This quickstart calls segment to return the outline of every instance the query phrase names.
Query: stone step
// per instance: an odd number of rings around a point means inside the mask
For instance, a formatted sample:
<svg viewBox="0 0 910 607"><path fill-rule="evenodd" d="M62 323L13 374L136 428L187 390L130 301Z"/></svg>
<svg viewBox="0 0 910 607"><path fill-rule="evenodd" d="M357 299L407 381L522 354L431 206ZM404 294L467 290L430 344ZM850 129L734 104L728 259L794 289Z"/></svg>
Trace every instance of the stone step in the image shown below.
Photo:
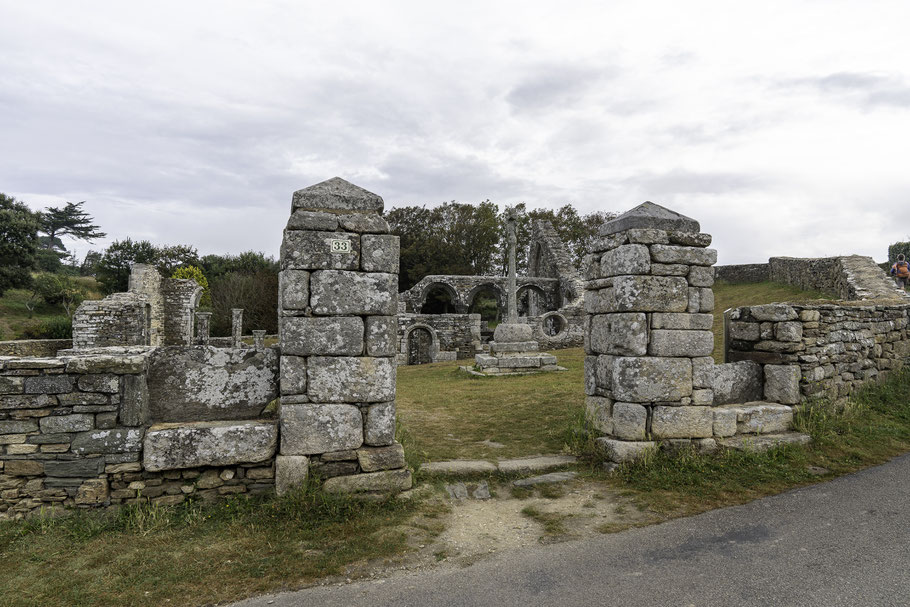
<svg viewBox="0 0 910 607"><path fill-rule="evenodd" d="M727 437L737 434L765 434L785 432L791 429L793 418L793 408L783 404L759 401L745 403L724 405L714 408L714 432L716 436Z"/></svg>
<svg viewBox="0 0 910 607"><path fill-rule="evenodd" d="M498 471L505 473L518 473L537 472L559 468L577 463L577 457L568 455L538 455L530 457L500 460L495 464L485 460L454 460L438 462L429 462L421 465L420 471L431 474L466 475L489 473Z"/></svg>
<svg viewBox="0 0 910 607"><path fill-rule="evenodd" d="M720 446L730 449L745 451L754 451L758 452L765 451L777 446L790 444L805 445L810 443L812 439L809 435L795 432L783 432L782 433L751 435L738 435L733 437L718 439L717 441Z"/></svg>
<svg viewBox="0 0 910 607"><path fill-rule="evenodd" d="M574 479L578 474L573 471L564 471L562 472L554 472L532 477L520 479L513 481L512 485L520 487L526 487L538 485L562 483Z"/></svg>

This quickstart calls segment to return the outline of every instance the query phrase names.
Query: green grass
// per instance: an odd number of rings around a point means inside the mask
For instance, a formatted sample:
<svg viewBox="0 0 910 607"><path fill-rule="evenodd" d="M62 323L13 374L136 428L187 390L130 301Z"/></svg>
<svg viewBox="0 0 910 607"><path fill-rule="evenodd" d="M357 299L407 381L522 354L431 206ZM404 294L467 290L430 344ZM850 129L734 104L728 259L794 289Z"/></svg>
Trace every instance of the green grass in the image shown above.
<svg viewBox="0 0 910 607"><path fill-rule="evenodd" d="M0 299L0 340L7 340L22 339L25 331L30 326L36 326L57 317L66 316L63 308L58 305L49 305L43 302L37 304L33 313L29 312L26 305L31 296L30 291L23 289L11 289L6 291ZM93 277L74 277L75 281L81 285L85 291L87 299L99 299L103 297L98 284Z"/></svg>
<svg viewBox="0 0 910 607"><path fill-rule="evenodd" d="M77 511L57 518L37 517L25 521L0 523L0 606L55 605L203 605L235 600L262 592L298 587L326 575L346 574L348 567L370 559L388 558L407 550L407 533L400 527L420 506L403 501L369 502L323 496L312 491L280 498L241 498L210 505L193 503L172 507L149 504L122 508L118 513Z"/></svg>
<svg viewBox="0 0 910 607"><path fill-rule="evenodd" d="M408 446L412 453L422 461L438 461L452 459L493 459L562 451L566 444L566 431L584 405L583 382L583 351L578 348L553 351L559 362L568 371L534 375L488 378L474 377L459 371L458 367L474 361L462 361L402 367L398 368L398 385L397 404L399 421L408 435ZM503 444L501 448L491 447L482 441Z"/></svg>
<svg viewBox="0 0 910 607"><path fill-rule="evenodd" d="M713 330L715 338L714 358L716 362L723 363L724 341L723 312L727 309L750 305L755 305L778 302L801 303L815 302L834 299L829 295L815 291L805 291L793 286L771 282L740 284L727 283L720 281L713 286L715 298L715 306Z"/></svg>
<svg viewBox="0 0 910 607"><path fill-rule="evenodd" d="M407 436L407 448L414 462L456 459L493 459L582 449L577 432L582 423L584 405L583 382L583 350L577 348L553 351L566 372L512 377L476 378L457 371L459 366L472 364L471 360L399 367L397 402L399 420ZM772 283L744 284L718 283L715 287L715 359L722 363L723 351L723 310L731 307L785 301L810 301L826 297L820 293L802 291L794 287ZM502 448L489 447L484 441L503 444Z"/></svg>

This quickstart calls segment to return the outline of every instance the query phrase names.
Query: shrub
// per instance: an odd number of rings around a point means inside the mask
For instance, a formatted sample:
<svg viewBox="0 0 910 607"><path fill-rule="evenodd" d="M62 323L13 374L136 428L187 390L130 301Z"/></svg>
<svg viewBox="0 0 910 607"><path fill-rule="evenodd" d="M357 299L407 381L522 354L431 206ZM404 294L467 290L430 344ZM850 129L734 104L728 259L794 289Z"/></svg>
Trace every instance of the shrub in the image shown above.
<svg viewBox="0 0 910 607"><path fill-rule="evenodd" d="M23 332L23 338L28 339L72 339L72 323L71 319L65 316L57 316L44 320L43 322L26 326Z"/></svg>
<svg viewBox="0 0 910 607"><path fill-rule="evenodd" d="M890 265L896 261L899 254L904 254L905 259L910 259L910 241L906 241L904 242L898 242L891 244L888 248L888 265L890 270Z"/></svg>
<svg viewBox="0 0 910 607"><path fill-rule="evenodd" d="M176 279L193 279L199 286L203 288L203 293L200 302L200 306L208 309L211 305L211 298L209 286L209 282L203 272L199 267L190 265L177 268L173 273L171 278Z"/></svg>

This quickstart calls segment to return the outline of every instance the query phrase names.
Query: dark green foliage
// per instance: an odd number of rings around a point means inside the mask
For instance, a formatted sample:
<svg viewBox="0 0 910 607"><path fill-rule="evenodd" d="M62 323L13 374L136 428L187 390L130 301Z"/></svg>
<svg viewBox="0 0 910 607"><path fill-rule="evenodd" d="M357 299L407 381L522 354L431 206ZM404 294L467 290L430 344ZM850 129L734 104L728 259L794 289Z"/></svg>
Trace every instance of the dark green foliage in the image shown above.
<svg viewBox="0 0 910 607"><path fill-rule="evenodd" d="M127 238L120 241L115 241L94 265L94 270L96 278L106 293L122 292L128 289L130 267L134 264L153 264L163 276L170 276L179 267L199 264L198 256L194 247L187 245L179 245L158 247L146 240L136 241Z"/></svg>
<svg viewBox="0 0 910 607"><path fill-rule="evenodd" d="M260 252L248 251L237 255L207 255L201 258L200 267L207 277L213 279L234 272L238 272L246 274L253 274L262 271L278 272L278 263L275 259Z"/></svg>
<svg viewBox="0 0 910 607"><path fill-rule="evenodd" d="M42 247L49 251L66 251L60 237L67 236L72 238L89 242L97 238L103 238L106 234L100 231L99 226L92 224L93 218L81 208L85 201L76 203L66 202L63 208L51 207L40 214L41 220L41 226L40 231L48 236L42 238Z"/></svg>
<svg viewBox="0 0 910 607"><path fill-rule="evenodd" d="M45 320L39 323L26 327L22 334L24 339L72 339L72 323L71 319L65 316L57 316Z"/></svg>
<svg viewBox="0 0 910 607"><path fill-rule="evenodd" d="M910 260L910 241L906 241L902 242L895 242L888 247L888 270L890 270L890 266L896 261L899 254L903 254L906 260Z"/></svg>
<svg viewBox="0 0 910 607"><path fill-rule="evenodd" d="M508 207L502 212L490 201L472 205L452 201L431 209L415 206L393 208L385 215L393 232L401 238L401 251L399 284L401 290L409 289L425 276L435 274L478 275L504 275L507 270L505 219ZM527 271L532 219L545 219L550 221L565 244L576 267L580 265L581 259L601 225L616 216L611 213L597 212L581 216L569 203L556 210L546 209L527 210L524 202L514 206L519 212L518 233L517 270L521 275Z"/></svg>
<svg viewBox="0 0 910 607"><path fill-rule="evenodd" d="M79 274L82 276L95 276L97 267L104 255L100 252L90 250L86 255L79 268Z"/></svg>
<svg viewBox="0 0 910 607"><path fill-rule="evenodd" d="M386 215L392 232L401 238L399 289L405 290L411 287L427 274L490 275L498 272L494 262L498 243L501 238L497 206L489 201L482 202L477 205L459 203L452 201L431 209L414 206L393 208Z"/></svg>
<svg viewBox="0 0 910 607"><path fill-rule="evenodd" d="M9 288L25 288L31 284L31 270L36 267L36 256L38 249L37 233L39 229L39 216L22 203L0 192L0 297Z"/></svg>
<svg viewBox="0 0 910 607"><path fill-rule="evenodd" d="M61 307L69 318L85 297L84 289L72 278L64 274L43 273L34 276L32 291L35 298L40 299L50 305L56 305Z"/></svg>
<svg viewBox="0 0 910 607"><path fill-rule="evenodd" d="M211 324L212 336L230 336L231 324L231 309L236 308L244 308L243 322L245 335L254 329L264 329L270 334L277 334L278 271L263 270L254 273L230 272L211 280L210 287L212 314Z"/></svg>

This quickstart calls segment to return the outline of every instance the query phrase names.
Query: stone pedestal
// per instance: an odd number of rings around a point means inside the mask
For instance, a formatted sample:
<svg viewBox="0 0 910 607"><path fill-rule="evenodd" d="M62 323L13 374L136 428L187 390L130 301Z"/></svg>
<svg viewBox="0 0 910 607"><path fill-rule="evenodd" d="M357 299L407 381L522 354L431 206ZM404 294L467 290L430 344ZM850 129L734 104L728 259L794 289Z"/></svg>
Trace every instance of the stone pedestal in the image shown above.
<svg viewBox="0 0 910 607"><path fill-rule="evenodd" d="M558 366L556 357L547 353L539 352L538 342L533 339L531 327L525 324L514 324L504 323L499 325L494 332L494 340L490 344L490 352L475 355L475 365L471 372L484 375L512 375L564 370L566 368Z"/></svg>
<svg viewBox="0 0 910 607"><path fill-rule="evenodd" d="M402 448L395 441L395 408L397 301L399 243L382 217L382 198L337 177L294 193L290 217L281 247L279 285L279 337L281 346L280 385L280 454L275 461L278 492L284 492L306 481L310 471L331 483L332 491L373 492L401 491L411 487L411 475L406 469Z"/></svg>

